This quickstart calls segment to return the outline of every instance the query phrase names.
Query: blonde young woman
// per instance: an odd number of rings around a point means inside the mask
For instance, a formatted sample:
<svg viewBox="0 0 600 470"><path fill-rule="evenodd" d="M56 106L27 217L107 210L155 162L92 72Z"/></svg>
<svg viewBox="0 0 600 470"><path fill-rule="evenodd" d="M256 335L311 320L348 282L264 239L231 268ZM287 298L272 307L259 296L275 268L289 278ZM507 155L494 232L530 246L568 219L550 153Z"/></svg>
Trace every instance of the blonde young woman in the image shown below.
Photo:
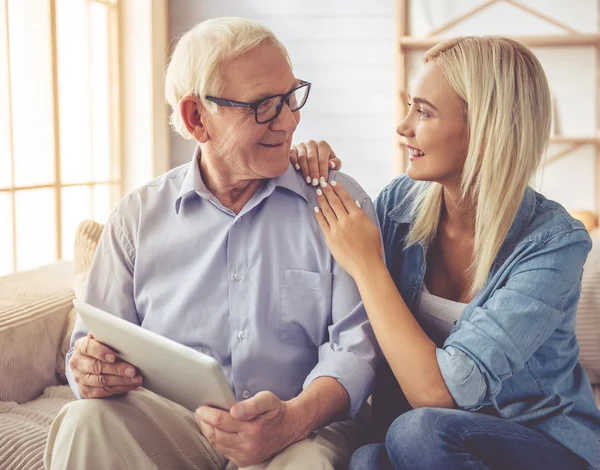
<svg viewBox="0 0 600 470"><path fill-rule="evenodd" d="M315 213L334 257L356 281L376 335L388 363L379 371L373 406L381 424L389 416L385 443L367 445L353 454L350 469L462 469L560 470L600 468L600 418L587 376L578 361L575 316L580 290L582 269L592 243L586 230L561 207L528 187L546 147L550 128L550 93L541 64L527 48L507 38L468 38L450 39L427 52L410 97L410 111L396 132L405 137L411 160L406 175L394 179L377 198L376 207L382 231L383 248L378 229L338 183L325 184L327 165L340 165L327 144L302 143L292 152L291 161L313 182L323 177Z"/></svg>

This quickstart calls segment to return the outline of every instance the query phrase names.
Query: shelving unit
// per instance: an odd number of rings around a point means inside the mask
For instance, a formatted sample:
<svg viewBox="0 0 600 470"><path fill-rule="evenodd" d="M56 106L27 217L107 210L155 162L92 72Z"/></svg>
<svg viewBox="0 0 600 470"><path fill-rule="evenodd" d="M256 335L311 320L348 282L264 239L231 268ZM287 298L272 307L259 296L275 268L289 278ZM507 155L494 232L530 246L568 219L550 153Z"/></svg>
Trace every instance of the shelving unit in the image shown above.
<svg viewBox="0 0 600 470"><path fill-rule="evenodd" d="M548 165L570 154L575 150L590 145L595 148L595 180L594 184L596 213L600 215L600 17L597 23L597 33L582 33L540 12L522 4L517 0L489 0L437 28L424 37L416 37L408 35L408 0L396 0L395 7L396 83L395 123L397 127L407 112L407 53L415 51L426 51L448 37L440 37L440 34L485 10L496 3L507 3L563 30L565 34L530 36L507 36L529 47L547 48L556 47L596 47L596 95L595 99L596 115L596 135L582 137L552 136L550 140L551 144L563 145L562 149L546 156L544 165ZM402 137L397 136L394 160L394 171L397 175L405 172L407 157Z"/></svg>

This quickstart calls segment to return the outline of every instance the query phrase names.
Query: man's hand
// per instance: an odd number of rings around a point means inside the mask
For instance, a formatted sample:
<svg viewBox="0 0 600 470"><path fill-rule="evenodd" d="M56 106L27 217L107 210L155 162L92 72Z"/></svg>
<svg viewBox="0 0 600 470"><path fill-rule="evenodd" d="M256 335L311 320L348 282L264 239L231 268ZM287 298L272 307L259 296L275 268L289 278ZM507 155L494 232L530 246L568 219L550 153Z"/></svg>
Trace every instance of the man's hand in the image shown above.
<svg viewBox="0 0 600 470"><path fill-rule="evenodd" d="M307 433L299 429L288 402L284 402L271 392L263 391L252 398L234 405L229 412L205 406L198 408L195 413L195 418L205 436L213 446L217 450L239 467L245 467L262 463L289 445L305 437Z"/></svg>
<svg viewBox="0 0 600 470"><path fill-rule="evenodd" d="M142 378L133 366L117 359L114 351L94 339L90 332L88 335L76 341L73 354L69 362L69 366L73 372L75 381L78 385L81 396L85 398L103 398L132 391L140 386L142 382Z"/></svg>

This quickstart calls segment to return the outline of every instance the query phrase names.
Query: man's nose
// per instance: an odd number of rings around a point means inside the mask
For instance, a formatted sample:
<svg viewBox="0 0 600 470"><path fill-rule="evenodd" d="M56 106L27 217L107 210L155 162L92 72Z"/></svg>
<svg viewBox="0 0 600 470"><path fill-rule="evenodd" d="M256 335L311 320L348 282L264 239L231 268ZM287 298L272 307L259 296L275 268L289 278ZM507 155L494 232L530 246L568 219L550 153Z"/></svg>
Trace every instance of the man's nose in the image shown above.
<svg viewBox="0 0 600 470"><path fill-rule="evenodd" d="M299 112L292 112L288 104L284 102L280 114L271 123L270 129L276 131L281 131L294 132L298 124L299 120Z"/></svg>

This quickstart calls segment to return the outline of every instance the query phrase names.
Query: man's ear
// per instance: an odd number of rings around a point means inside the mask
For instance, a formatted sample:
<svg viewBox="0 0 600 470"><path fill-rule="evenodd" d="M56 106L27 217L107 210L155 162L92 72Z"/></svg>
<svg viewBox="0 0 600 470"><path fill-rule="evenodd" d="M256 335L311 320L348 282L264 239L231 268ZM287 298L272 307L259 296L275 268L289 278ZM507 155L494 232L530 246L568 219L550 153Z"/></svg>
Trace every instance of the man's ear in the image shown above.
<svg viewBox="0 0 600 470"><path fill-rule="evenodd" d="M204 116L207 112L198 98L189 94L180 100L180 113L184 124L188 132L200 143L205 143L209 140L208 130L205 124Z"/></svg>

